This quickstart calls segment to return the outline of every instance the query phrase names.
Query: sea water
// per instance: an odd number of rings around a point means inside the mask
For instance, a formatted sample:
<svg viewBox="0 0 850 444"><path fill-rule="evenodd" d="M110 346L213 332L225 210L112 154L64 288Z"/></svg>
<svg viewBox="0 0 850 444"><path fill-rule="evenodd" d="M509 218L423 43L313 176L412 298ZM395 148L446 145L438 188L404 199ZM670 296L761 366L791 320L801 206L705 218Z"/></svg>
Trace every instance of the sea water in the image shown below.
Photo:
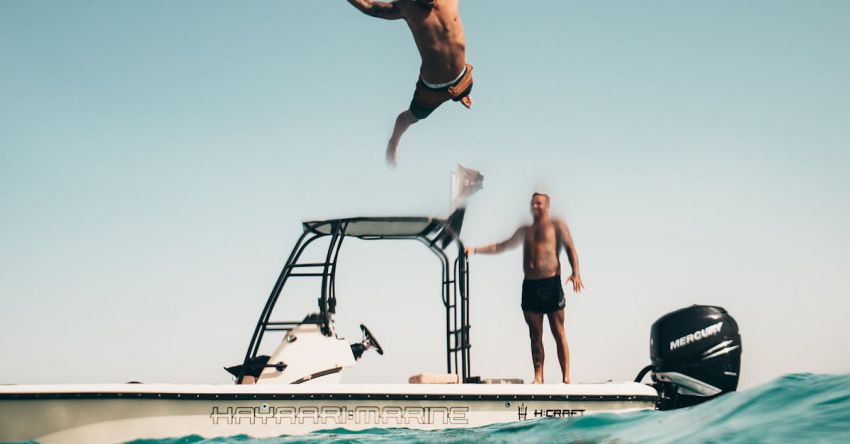
<svg viewBox="0 0 850 444"><path fill-rule="evenodd" d="M298 436L284 436L268 439L256 439L246 436L207 438L188 436L162 440L137 440L133 444L252 443L363 443L367 442L456 443L490 442L499 443L523 442L568 443L678 443L731 442L742 443L763 442L800 443L805 442L850 443L850 375L791 374L756 388L729 394L694 407L665 412L645 411L622 414L598 414L572 419L551 418L494 425L471 429L450 429L438 431L421 431L406 429L372 429L354 432L341 429L335 429Z"/></svg>

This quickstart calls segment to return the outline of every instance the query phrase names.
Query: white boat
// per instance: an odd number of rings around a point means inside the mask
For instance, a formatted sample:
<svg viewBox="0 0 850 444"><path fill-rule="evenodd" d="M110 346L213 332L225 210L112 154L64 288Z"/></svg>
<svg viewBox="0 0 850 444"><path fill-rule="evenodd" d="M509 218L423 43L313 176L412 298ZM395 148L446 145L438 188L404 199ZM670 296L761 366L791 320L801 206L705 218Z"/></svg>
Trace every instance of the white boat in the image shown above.
<svg viewBox="0 0 850 444"><path fill-rule="evenodd" d="M196 434L207 438L240 435L272 437L341 428L352 430L399 427L427 430L478 426L548 417L569 418L603 412L624 412L692 404L735 389L740 355L740 338L733 320L721 308L696 306L667 315L652 326L652 365L645 368L634 382L598 384L532 385L519 381L482 378L471 374L471 344L469 334L469 266L459 234L463 216L462 208L447 219L420 217L354 218L307 222L263 309L242 364L226 369L236 377L236 385L99 384L91 385L0 385L0 441L79 442L91 443L170 438ZM363 324L363 340L352 344L337 336L334 325L337 299L335 281L338 254L343 240L350 238L369 240L416 240L428 247L442 263L442 299L445 310L446 373L441 375L415 375L409 384L342 384L341 375L371 349L383 355L381 345ZM289 280L301 278L321 280L318 309L299 321L279 320L274 310ZM319 245L321 240L327 240L322 262L305 262L301 258L307 247ZM701 351L713 374L695 374L693 354ZM639 383L650 369L655 384ZM669 351L658 345L673 337ZM683 333L696 330L698 339ZM450 247L456 250L453 261L449 257Z"/></svg>

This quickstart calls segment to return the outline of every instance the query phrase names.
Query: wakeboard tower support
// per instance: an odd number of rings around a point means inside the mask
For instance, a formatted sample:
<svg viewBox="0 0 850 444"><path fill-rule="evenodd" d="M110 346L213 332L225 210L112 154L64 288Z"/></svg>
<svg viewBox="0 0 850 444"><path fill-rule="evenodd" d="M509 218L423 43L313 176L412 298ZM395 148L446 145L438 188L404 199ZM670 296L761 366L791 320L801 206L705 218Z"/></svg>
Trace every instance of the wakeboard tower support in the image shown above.
<svg viewBox="0 0 850 444"><path fill-rule="evenodd" d="M227 368L237 379L237 384L252 381L259 383L298 383L333 374L337 379L342 368L354 364L369 348L375 348L381 355L383 350L367 328L363 325L364 341L343 347L334 330L333 317L336 311L337 299L335 280L340 249L344 240L351 237L366 240L417 240L424 244L440 260L442 271L442 298L446 319L446 373L457 375L462 382L477 382L481 379L472 377L470 368L469 281L468 260L459 237L465 209L460 207L446 219L422 217L367 217L303 222L303 231L281 272L260 315L242 365ZM317 312L309 315L301 321L278 321L271 318L288 282L293 278L312 278L321 280ZM311 367L302 369L289 360L298 358L304 354L292 346L299 337L309 341L313 350L320 346L322 353L312 353ZM302 261L305 251L319 239L328 239L327 249L321 262ZM283 332L285 336L277 350L271 356L261 354L261 345L269 332ZM452 243L458 248L455 258L451 261L447 252ZM316 355L327 356L325 364L316 362ZM287 369L296 373L280 378Z"/></svg>

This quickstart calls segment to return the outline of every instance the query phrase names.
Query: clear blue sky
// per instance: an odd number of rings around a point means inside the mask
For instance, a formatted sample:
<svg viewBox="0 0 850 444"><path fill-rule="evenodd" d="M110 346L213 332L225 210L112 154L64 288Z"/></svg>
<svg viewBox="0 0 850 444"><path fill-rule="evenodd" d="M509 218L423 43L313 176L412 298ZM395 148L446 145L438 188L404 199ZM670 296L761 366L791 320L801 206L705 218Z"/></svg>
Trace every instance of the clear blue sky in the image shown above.
<svg viewBox="0 0 850 444"><path fill-rule="evenodd" d="M260 309L305 219L377 215L446 215L449 199L449 171L459 162L485 173L485 189L471 199L463 236L472 245L501 241L526 219L529 194L537 188L553 195L554 211L569 220L582 262L586 293L568 296L567 324L575 381L628 380L648 361L648 326L663 313L694 303L723 305L741 324L744 345L742 386L750 386L787 372L850 372L850 355L842 351L850 308L850 35L850 3L841 1L610 2L462 0L461 9L475 81L473 111L450 103L410 130L401 145L399 170L386 170L382 153L395 115L408 105L420 62L405 24L366 18L343 1L0 1L0 383L125 382L228 382L222 366L241 362ZM418 244L350 243L344 248L339 280L340 328L355 340L359 322L367 323L388 351L385 356L369 355L345 377L350 381L405 381L409 374L443 369L443 322L436 261ZM475 256L472 262L473 372L488 377L531 377L527 332L519 309L520 251L497 256ZM553 343L547 335L547 380L558 380ZM299 319L315 294L293 306Z"/></svg>

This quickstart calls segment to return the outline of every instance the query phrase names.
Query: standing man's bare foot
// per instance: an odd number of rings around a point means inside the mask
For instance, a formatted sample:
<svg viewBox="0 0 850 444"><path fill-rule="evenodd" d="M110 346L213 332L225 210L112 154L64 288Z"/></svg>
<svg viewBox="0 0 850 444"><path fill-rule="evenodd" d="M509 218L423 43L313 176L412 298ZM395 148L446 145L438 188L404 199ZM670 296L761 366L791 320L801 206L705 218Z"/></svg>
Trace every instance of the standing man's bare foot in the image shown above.
<svg viewBox="0 0 850 444"><path fill-rule="evenodd" d="M539 366L535 366L534 378L532 384L543 384L544 382L544 378L542 366L542 361ZM542 350L542 347L539 348Z"/></svg>
<svg viewBox="0 0 850 444"><path fill-rule="evenodd" d="M570 384L570 378L566 377L568 378L564 378L563 381L564 384Z"/></svg>

